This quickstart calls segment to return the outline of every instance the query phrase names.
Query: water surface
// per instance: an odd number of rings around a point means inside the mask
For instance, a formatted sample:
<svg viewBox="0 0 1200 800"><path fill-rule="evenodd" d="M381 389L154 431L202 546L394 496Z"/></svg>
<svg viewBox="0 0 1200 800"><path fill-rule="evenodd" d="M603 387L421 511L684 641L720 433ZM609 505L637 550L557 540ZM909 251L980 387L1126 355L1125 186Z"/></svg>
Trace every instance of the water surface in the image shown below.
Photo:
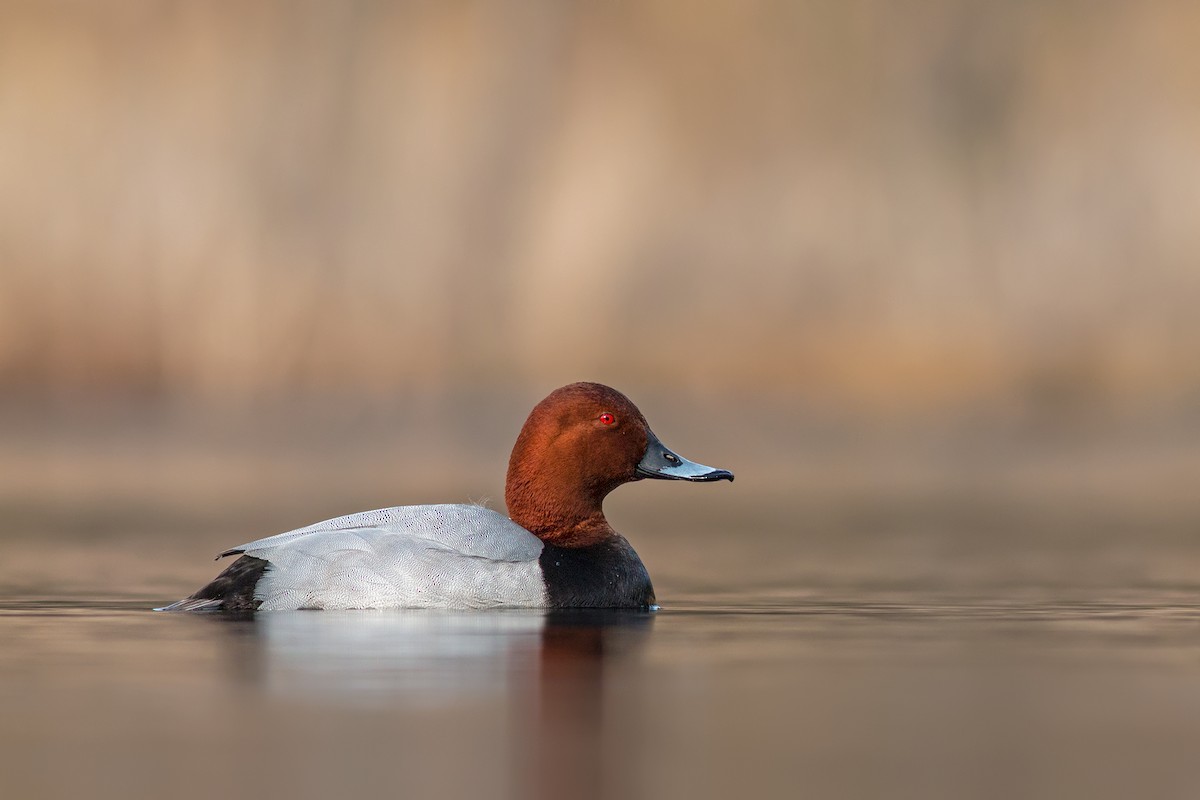
<svg viewBox="0 0 1200 800"><path fill-rule="evenodd" d="M1200 793L1200 605L1164 589L1138 599L1050 601L901 593L866 586L854 596L678 598L657 612L281 612L240 619L151 612L162 598L133 596L67 599L10 596L0 600L0 732L7 797L314 796L371 792L420 797L1189 797Z"/></svg>
<svg viewBox="0 0 1200 800"><path fill-rule="evenodd" d="M1165 428L1153 442L948 434L943 424L879 444L856 428L845 441L797 429L790 409L723 426L677 418L658 432L689 456L735 470L737 483L702 487L653 482L622 488L605 503L609 520L633 542L653 577L662 608L657 613L419 612L283 612L242 619L151 612L204 584L222 567L210 558L232 545L343 513L394 504L500 498L511 433L528 409L524 398L502 415L489 400L435 426L416 406L378 426L329 427L345 415L238 425L142 414L70 427L55 417L7 427L0 470L0 798L254 797L703 798L1200 798L1200 510L1193 487L1200 437Z"/></svg>

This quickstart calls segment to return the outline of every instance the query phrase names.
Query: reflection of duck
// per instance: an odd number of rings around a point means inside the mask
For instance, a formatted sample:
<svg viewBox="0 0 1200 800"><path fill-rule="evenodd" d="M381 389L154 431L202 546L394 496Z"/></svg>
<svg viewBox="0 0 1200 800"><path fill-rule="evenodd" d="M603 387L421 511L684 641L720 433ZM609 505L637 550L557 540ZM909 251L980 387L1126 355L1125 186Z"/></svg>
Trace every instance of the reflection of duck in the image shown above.
<svg viewBox="0 0 1200 800"><path fill-rule="evenodd" d="M648 573L628 541L613 530L603 515L602 500L619 485L647 477L696 481L734 480L732 473L690 462L663 446L633 403L616 390L596 383L577 383L556 390L532 409L510 457L505 496L510 517L473 505L404 506L350 515L232 548L221 555L244 554L211 583L165 610L272 610L295 609L538 607L648 607L656 600Z"/></svg>
<svg viewBox="0 0 1200 800"><path fill-rule="evenodd" d="M543 799L574 798L578 800L623 795L607 782L613 778L605 763L614 760L623 761L627 772L634 772L636 753L610 753L612 747L620 744L627 722L618 715L605 714L612 708L605 695L606 675L626 659L635 658L640 651L654 619L654 614L628 610L569 609L549 612L543 633L538 688L538 713L514 796Z"/></svg>
<svg viewBox="0 0 1200 800"><path fill-rule="evenodd" d="M253 695L271 698L279 709L317 709L315 720L329 720L336 730L335 753L327 762L308 765L314 779L343 774L346 759L365 770L346 779L368 785L372 794L394 789L400 763L361 754L376 752L381 740L405 742L405 763L421 762L416 781L441 781L443 794L582 800L610 796L621 774L636 774L641 753L627 751L628 731L641 725L643 709L628 673L640 670L640 656L658 614L635 610L534 610L456 611L419 609L309 614L210 615L196 622L215 626L233 678ZM460 775L464 751L474 768ZM621 693L608 697L608 685L625 686Z"/></svg>
<svg viewBox="0 0 1200 800"><path fill-rule="evenodd" d="M387 697L406 705L434 706L457 703L470 696L504 693L515 687L525 698L534 694L527 681L536 674L542 684L587 676L605 660L635 654L654 619L653 613L621 610L555 611L512 609L478 612L415 609L382 611L377 613L267 614L235 620L225 615L212 619L226 624L236 656L233 667L246 680L277 694L327 698L343 703L372 705Z"/></svg>
<svg viewBox="0 0 1200 800"><path fill-rule="evenodd" d="M342 703L375 703L383 696L426 707L460 702L464 697L505 691L509 679L508 664L536 661L544 625L544 611L516 609L482 613L417 609L384 611L377 613L335 612L324 614L259 614L253 620L259 642L260 678L273 693L326 697Z"/></svg>

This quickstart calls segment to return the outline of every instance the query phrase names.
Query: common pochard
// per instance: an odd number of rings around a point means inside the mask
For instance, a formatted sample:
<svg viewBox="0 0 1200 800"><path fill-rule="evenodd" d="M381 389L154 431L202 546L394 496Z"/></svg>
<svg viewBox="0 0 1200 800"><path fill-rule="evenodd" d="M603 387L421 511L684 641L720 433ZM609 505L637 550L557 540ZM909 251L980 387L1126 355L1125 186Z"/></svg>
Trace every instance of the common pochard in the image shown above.
<svg viewBox="0 0 1200 800"><path fill-rule="evenodd" d="M733 473L695 463L676 455L657 438L636 406L619 391L598 383L576 383L557 389L534 407L517 438L508 466L505 495L509 517L475 504L402 506L348 515L231 548L220 556L242 555L215 579L186 599L160 609L183 611L235 611L309 609L541 607L650 607L656 599L648 572L629 542L609 525L601 506L606 495L622 484L646 478L704 481L733 480Z"/></svg>

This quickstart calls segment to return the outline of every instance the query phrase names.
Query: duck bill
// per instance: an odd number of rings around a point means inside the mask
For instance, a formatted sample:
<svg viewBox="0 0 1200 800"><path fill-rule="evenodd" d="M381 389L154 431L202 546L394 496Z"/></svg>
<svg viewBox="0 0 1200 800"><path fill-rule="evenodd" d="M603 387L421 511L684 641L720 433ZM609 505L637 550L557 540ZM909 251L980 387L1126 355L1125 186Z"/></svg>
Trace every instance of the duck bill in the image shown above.
<svg viewBox="0 0 1200 800"><path fill-rule="evenodd" d="M711 467L690 461L678 455L662 444L656 435L650 432L648 444L644 455L636 469L636 474L640 478L682 480L700 482L707 482L723 480L734 481L734 476L730 471Z"/></svg>

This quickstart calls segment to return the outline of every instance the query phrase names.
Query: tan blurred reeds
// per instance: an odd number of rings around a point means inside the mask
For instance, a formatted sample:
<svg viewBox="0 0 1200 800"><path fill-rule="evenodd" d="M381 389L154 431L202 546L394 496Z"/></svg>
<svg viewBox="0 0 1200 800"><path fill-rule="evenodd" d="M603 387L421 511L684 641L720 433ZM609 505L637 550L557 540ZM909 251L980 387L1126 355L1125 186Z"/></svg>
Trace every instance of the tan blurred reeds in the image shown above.
<svg viewBox="0 0 1200 800"><path fill-rule="evenodd" d="M1200 7L1188 3L942 2L478 4L448 3L3 3L0 15L0 381L32 393L103 389L238 400L288 391L386 392L400 387L605 376L705 387L753 386L872 406L970 405L990 396L1018 396L1041 402L1177 402L1200 387L1200 102Z"/></svg>

